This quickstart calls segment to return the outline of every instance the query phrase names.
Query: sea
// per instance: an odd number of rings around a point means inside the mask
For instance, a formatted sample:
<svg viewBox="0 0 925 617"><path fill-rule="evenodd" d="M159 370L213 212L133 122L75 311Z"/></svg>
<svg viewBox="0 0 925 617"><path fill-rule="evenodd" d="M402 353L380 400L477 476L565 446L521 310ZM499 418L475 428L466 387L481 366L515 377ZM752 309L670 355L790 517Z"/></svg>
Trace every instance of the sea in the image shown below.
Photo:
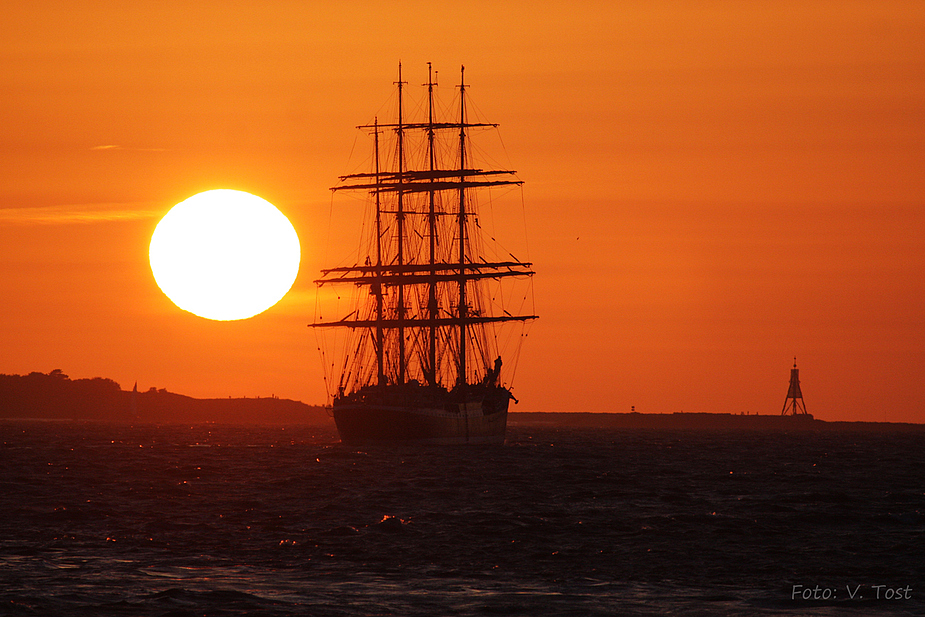
<svg viewBox="0 0 925 617"><path fill-rule="evenodd" d="M418 446L359 448L341 445L332 426L121 425L90 422L0 420L0 615L240 616L745 615L925 615L925 432L581 429L511 425L505 446Z"/></svg>

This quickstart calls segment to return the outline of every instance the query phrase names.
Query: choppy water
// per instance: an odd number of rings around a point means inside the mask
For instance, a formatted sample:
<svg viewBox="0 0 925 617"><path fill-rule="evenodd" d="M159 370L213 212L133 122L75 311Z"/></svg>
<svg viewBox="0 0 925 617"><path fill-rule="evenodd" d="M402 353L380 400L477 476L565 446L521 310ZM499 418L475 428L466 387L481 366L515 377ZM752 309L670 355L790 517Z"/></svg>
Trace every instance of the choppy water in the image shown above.
<svg viewBox="0 0 925 617"><path fill-rule="evenodd" d="M402 615L925 614L925 434L604 430L514 426L504 447L412 447L357 450L340 445L333 431L309 427L138 426L55 422L1 422L0 427L0 607L1 615L323 615Z"/></svg>

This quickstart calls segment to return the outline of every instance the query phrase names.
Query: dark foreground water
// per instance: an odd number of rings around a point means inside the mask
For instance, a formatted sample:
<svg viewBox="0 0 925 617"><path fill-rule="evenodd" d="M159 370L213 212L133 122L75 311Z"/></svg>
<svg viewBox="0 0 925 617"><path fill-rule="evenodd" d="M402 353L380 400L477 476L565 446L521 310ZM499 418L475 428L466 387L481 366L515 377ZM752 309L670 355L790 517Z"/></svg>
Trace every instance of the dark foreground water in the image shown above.
<svg viewBox="0 0 925 617"><path fill-rule="evenodd" d="M339 445L333 431L309 427L123 426L90 423L0 422L0 615L231 615L660 615L667 614L814 615L925 614L925 434L606 430L512 426L505 447L411 447L356 450Z"/></svg>

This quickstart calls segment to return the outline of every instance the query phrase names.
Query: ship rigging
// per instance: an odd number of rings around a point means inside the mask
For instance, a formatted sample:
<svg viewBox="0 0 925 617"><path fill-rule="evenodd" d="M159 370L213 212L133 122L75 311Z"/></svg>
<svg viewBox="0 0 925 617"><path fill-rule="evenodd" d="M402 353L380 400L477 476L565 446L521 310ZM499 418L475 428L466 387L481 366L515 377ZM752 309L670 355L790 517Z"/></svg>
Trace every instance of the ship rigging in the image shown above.
<svg viewBox="0 0 925 617"><path fill-rule="evenodd" d="M470 141L472 131L497 128L496 124L470 120L464 68L458 85L458 107L454 118L438 120L434 73L429 63L424 119L413 121L405 119L405 88L399 64L396 123L374 123L357 127L373 137L372 170L344 175L332 190L367 193L372 206L371 233L356 264L325 269L316 285L346 284L362 291L350 313L334 321L316 320L312 327L346 329L353 334L336 378L333 411L343 439L346 424L373 423L384 407L417 415L425 408L458 417L466 432L459 440L470 441L472 424L476 415L499 415L502 441L508 399L512 397L501 376L503 362L492 334L494 327L510 323L525 324L537 318L532 312L513 314L497 302L504 294L491 292L489 286L510 279L528 280L534 274L531 263L498 251L489 256L479 220L478 192L523 185L514 171L486 168L475 162ZM338 421L338 409L351 417L350 421ZM406 426L412 439L419 432Z"/></svg>

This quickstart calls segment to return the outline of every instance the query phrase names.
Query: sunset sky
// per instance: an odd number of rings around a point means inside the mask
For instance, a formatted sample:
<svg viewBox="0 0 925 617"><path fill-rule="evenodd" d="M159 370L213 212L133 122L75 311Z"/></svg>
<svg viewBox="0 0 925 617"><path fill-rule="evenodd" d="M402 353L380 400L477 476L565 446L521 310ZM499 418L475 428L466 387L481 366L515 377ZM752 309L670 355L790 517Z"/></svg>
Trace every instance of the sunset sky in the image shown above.
<svg viewBox="0 0 925 617"><path fill-rule="evenodd" d="M0 374L61 369L73 378L99 376L199 397L270 396L325 403L321 364L311 329L318 273L337 248L329 236L332 203L329 189L348 168L358 131L391 96L399 60L412 87L426 82L426 62L433 62L448 101L463 63L473 100L487 119L500 123L506 154L524 184L529 260L534 262L537 321L531 326L513 383L519 411L694 411L780 413L796 355L807 409L820 419L925 422L925 2L819 1L435 2L91 1L7 3L0 26ZM175 308L154 283L146 253L154 226L175 203L214 187L246 190L272 202L290 218L302 243L302 265L294 287L279 304L255 318L234 322L212 322Z"/></svg>

